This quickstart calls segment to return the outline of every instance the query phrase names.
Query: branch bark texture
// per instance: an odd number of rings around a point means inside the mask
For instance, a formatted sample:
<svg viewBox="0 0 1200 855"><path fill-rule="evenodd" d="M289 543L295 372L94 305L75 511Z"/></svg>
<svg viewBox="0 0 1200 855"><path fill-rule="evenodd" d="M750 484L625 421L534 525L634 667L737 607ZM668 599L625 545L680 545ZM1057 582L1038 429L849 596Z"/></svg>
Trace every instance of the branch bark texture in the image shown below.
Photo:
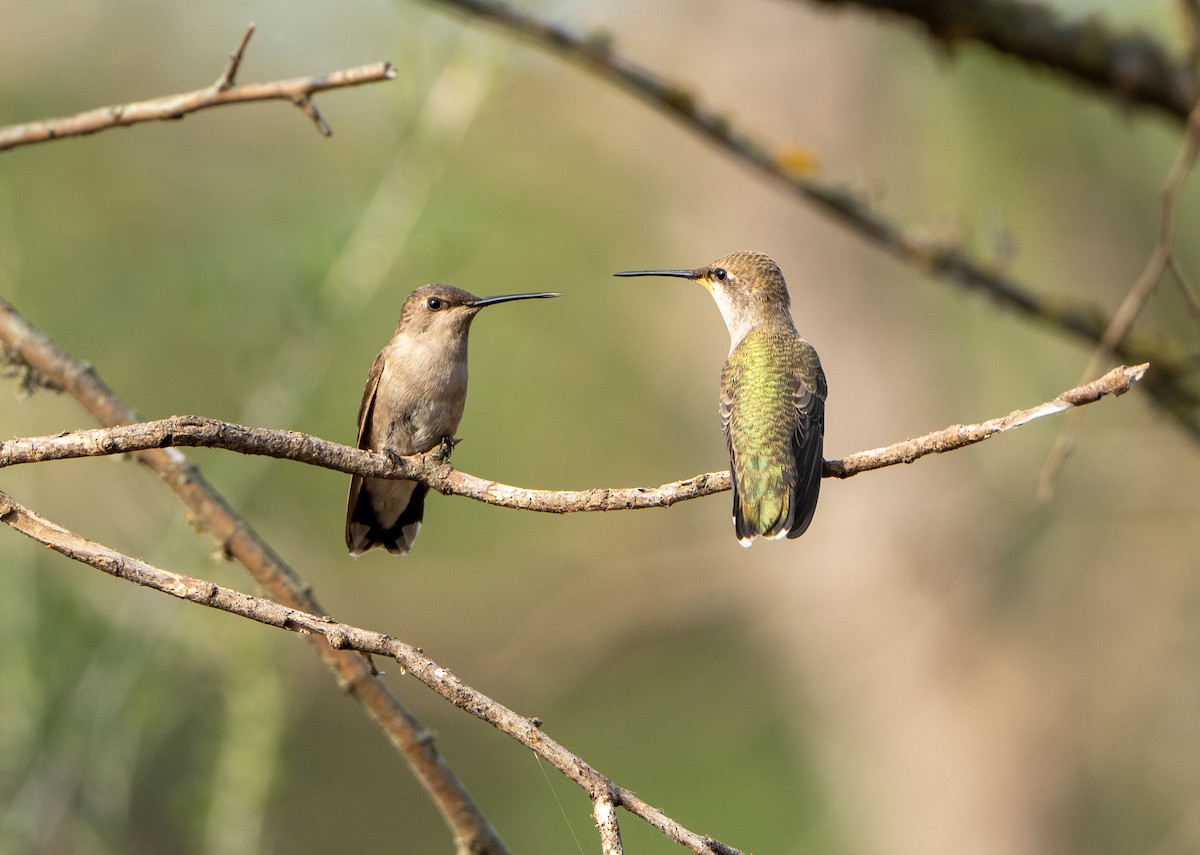
<svg viewBox="0 0 1200 855"><path fill-rule="evenodd" d="M947 2L943 0L815 0L828 7L854 7L885 13L919 24L935 39L951 47L964 42L975 42L1032 65L1039 66L1123 104L1158 110L1177 120L1184 121L1200 94L1194 72L1184 56L1175 57L1162 42L1143 32L1116 32L1098 15L1071 19L1045 3L1022 0L972 0L968 2Z"/></svg>
<svg viewBox="0 0 1200 855"><path fill-rule="evenodd" d="M400 478L420 481L443 493L463 496L500 507L551 513L592 512L667 507L679 502L729 490L729 471L705 473L657 487L601 488L568 491L540 490L510 486L455 470L435 453L392 459L383 455L335 443L302 433L249 427L197 416L179 416L161 420L51 436L19 438L0 443L0 468L25 463L129 453L144 453L179 446L220 448L234 452L288 459L345 473L380 478ZM1123 394L1145 375L1148 364L1118 367L1095 381L1063 392L1053 400L980 423L953 426L902 442L825 462L825 477L843 478L965 447L1045 416L1097 401L1106 396Z"/></svg>

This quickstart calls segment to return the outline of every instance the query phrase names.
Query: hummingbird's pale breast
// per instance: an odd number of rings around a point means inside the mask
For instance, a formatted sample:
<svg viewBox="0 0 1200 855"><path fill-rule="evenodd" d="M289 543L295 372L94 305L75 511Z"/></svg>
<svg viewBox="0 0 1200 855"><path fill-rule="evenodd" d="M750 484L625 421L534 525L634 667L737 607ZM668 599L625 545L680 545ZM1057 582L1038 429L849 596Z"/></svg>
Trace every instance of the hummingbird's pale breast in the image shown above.
<svg viewBox="0 0 1200 855"><path fill-rule="evenodd" d="M366 440L371 448L407 455L428 451L457 430L464 413L467 389L468 370L465 338L459 339L459 347L437 347L423 338L410 339L402 334L384 349L382 370L375 393L374 410Z"/></svg>

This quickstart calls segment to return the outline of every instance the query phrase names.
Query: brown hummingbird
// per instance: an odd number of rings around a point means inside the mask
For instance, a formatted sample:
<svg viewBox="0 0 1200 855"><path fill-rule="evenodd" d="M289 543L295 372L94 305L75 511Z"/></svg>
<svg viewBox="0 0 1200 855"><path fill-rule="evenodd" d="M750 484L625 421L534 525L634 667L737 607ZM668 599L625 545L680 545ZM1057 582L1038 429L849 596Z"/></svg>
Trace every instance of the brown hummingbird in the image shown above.
<svg viewBox="0 0 1200 855"><path fill-rule="evenodd" d="M824 411L828 385L815 348L799 336L791 316L789 293L781 270L772 259L761 253L737 252L694 270L623 271L616 276L669 276L693 280L703 285L713 296L729 330L732 344L721 375L719 413L730 457L735 533L744 547L760 535L771 539L799 537L809 527L817 503L823 466Z"/></svg>
<svg viewBox="0 0 1200 855"><path fill-rule="evenodd" d="M467 345L471 322L483 307L510 301L561 296L555 293L526 293L482 298L448 285L430 284L417 289L405 300L395 334L374 361L365 386L358 418L358 447L397 457L427 452L441 444L449 453L464 410L467 386ZM357 556L380 545L392 554L407 554L420 528L427 487L415 481L352 476L348 495L345 536L350 555Z"/></svg>

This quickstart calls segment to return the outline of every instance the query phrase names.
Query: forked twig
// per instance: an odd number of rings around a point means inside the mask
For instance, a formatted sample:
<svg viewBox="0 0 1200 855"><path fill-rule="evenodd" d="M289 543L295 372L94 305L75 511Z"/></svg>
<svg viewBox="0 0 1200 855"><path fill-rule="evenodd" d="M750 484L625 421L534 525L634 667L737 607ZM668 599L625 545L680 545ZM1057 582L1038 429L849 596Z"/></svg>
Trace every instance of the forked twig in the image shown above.
<svg viewBox="0 0 1200 855"><path fill-rule="evenodd" d="M42 120L0 128L0 151L56 139L92 134L112 128L132 125L145 122L181 119L189 113L229 104L271 100L287 100L306 113L324 136L333 133L312 102L312 95L322 91L394 79L397 73L390 63L384 62L323 74L270 82L236 85L234 80L255 25L250 25L215 83L200 90L120 105L109 106L66 117Z"/></svg>

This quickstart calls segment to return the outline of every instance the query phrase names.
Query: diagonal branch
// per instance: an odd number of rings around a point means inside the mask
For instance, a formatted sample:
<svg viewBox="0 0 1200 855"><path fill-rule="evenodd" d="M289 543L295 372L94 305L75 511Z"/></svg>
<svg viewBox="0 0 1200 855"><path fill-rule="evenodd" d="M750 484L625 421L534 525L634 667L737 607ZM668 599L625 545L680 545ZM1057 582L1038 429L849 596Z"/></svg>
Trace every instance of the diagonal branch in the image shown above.
<svg viewBox="0 0 1200 855"><path fill-rule="evenodd" d="M406 671L453 705L488 723L535 752L594 797L597 821L601 823L601 837L606 855L619 855L619 837L612 808L619 805L676 842L702 855L740 855L739 850L690 831L631 792L619 786L541 730L542 720L522 716L473 688L415 648L388 635L355 627L250 595L205 580L169 572L83 538L29 511L6 494L0 492L0 521L64 555L118 577L187 600L311 637L315 642L336 651L351 651L392 658Z"/></svg>
<svg viewBox="0 0 1200 855"><path fill-rule="evenodd" d="M401 704L362 656L333 649L319 642L313 648L332 671L342 689L358 700L407 763L442 815L455 837L456 851L462 855L506 855L508 849L463 785L441 756L429 731ZM223 553L240 562L260 586L284 606L316 614L325 613L310 588L206 480L200 471L175 449L158 449L137 454L137 459L159 476L178 496L189 511L190 519L213 536ZM37 382L68 392L102 425L119 425L137 421L139 416L113 393L90 365L73 358L28 322L8 303L0 298L0 353L26 375L22 384L30 389Z"/></svg>
<svg viewBox="0 0 1200 855"><path fill-rule="evenodd" d="M828 6L859 6L919 22L932 36L948 44L971 40L1034 65L1039 65L1128 105L1161 110L1181 121L1185 119L1198 95L1192 71L1182 57L1173 57L1167 47L1146 33L1117 33L1097 15L1069 20L1051 6L1031 0L973 0L969 2L947 2L943 0L806 0ZM581 39L564 28L546 24L497 0L426 0L431 3L517 33L553 50L572 51L581 43L604 49L603 40Z"/></svg>
<svg viewBox="0 0 1200 855"><path fill-rule="evenodd" d="M189 113L229 104L271 100L289 100L307 114L322 134L329 136L332 132L312 102L312 95L325 90L350 87L396 78L396 71L389 63L383 62L324 74L270 82L235 85L234 78L254 27L250 25L221 75L213 85L199 90L121 105L109 106L67 117L43 120L0 128L0 151L61 138L93 134L104 130L146 122L181 119Z"/></svg>
<svg viewBox="0 0 1200 855"><path fill-rule="evenodd" d="M1139 32L1116 33L1099 15L1070 19L1048 4L1026 0L973 0L969 2L946 2L942 0L814 0L829 7L855 7L882 12L919 23L934 38L949 46L971 40L1033 65L1040 66L1123 104L1159 110L1178 120L1185 120L1198 95L1194 73L1185 58L1172 56L1167 47L1148 34Z"/></svg>
<svg viewBox="0 0 1200 855"><path fill-rule="evenodd" d="M345 473L380 478L402 478L420 481L444 494L458 495L496 506L549 513L599 512L663 507L729 490L728 471L706 473L653 488L596 488L570 491L529 489L502 484L455 470L436 453L391 459L387 455L345 446L302 433L249 427L197 416L179 416L100 430L86 430L52 436L18 438L0 443L0 467L51 460L145 452L178 446L219 448L240 453L288 459ZM1148 364L1118 367L1095 381L1069 390L1048 402L980 423L953 426L892 445L825 462L825 477L847 478L863 472L914 461L930 454L943 453L974 444L1042 417L1125 393L1147 373Z"/></svg>
<svg viewBox="0 0 1200 855"><path fill-rule="evenodd" d="M868 202L844 186L815 178L803 169L795 169L790 148L761 142L761 138L738 128L727 114L705 106L687 86L658 75L618 55L604 36L587 37L494 0L426 0L430 5L518 35L522 40L560 57L625 90L773 182L794 193L853 232L905 264L988 300L1026 319L1039 322L1093 346L1099 344L1110 322L1101 306L1066 296L1045 297L960 247L934 243L871 208ZM1116 346L1116 357L1129 364L1152 362L1156 368L1144 384L1147 391L1194 439L1200 441L1200 394L1188 385L1197 372L1184 347L1160 337L1127 337Z"/></svg>

